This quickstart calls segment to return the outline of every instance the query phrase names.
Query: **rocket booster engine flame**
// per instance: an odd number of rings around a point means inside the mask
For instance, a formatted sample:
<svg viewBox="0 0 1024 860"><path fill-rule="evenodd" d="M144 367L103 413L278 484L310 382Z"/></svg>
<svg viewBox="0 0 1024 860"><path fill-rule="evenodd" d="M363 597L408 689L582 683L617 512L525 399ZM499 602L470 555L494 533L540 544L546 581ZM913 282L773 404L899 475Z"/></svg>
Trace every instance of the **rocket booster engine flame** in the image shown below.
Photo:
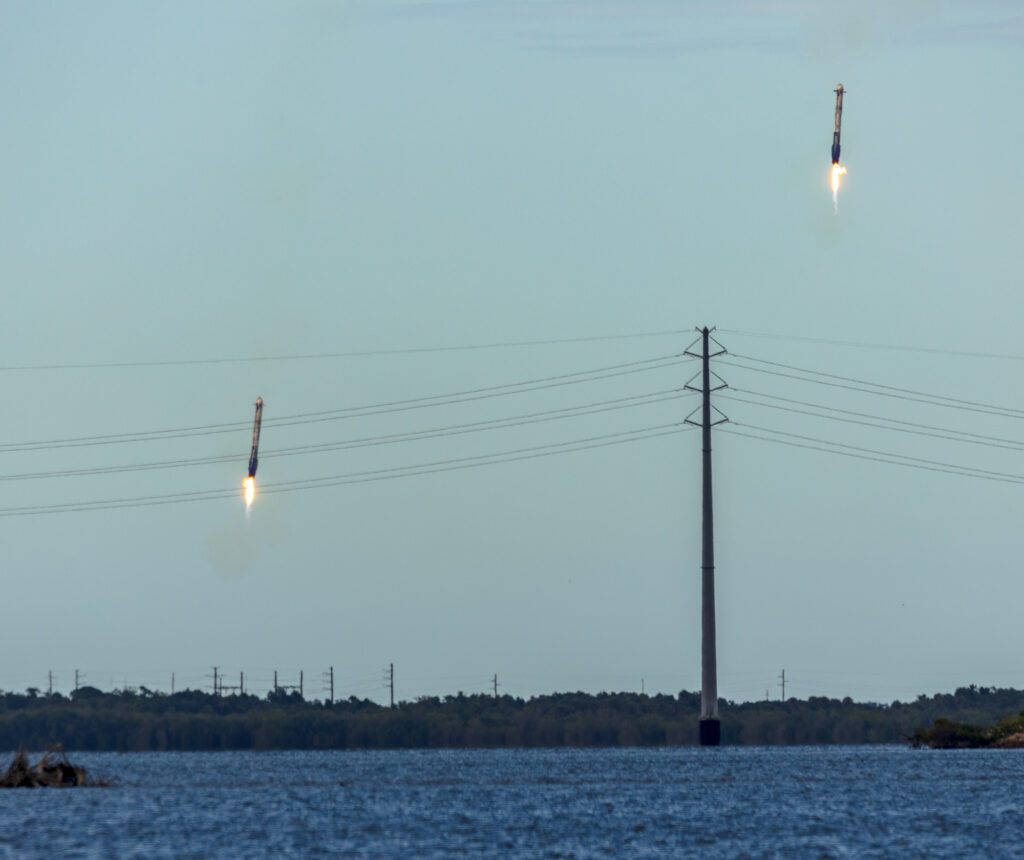
<svg viewBox="0 0 1024 860"><path fill-rule="evenodd" d="M840 185L840 177L847 173L847 169L837 163L833 163L831 171L831 181L833 205L834 214L838 212L838 192Z"/></svg>
<svg viewBox="0 0 1024 860"><path fill-rule="evenodd" d="M255 476L258 464L258 454L263 404L262 397L258 397L255 406L255 413L251 453L248 466L248 476L243 484L247 509L252 505L255 494Z"/></svg>
<svg viewBox="0 0 1024 860"><path fill-rule="evenodd" d="M832 164L831 177L831 184L834 202L837 201L837 195L840 183L840 176L841 176L847 173L847 169L837 163Z"/></svg>

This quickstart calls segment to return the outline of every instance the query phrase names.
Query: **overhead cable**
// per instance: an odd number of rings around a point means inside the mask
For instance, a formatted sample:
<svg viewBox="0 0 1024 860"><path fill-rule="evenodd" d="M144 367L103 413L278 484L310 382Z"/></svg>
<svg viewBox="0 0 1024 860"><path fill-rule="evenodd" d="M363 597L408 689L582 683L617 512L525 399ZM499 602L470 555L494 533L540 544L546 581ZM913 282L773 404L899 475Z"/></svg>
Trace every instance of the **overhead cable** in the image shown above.
<svg viewBox="0 0 1024 860"><path fill-rule="evenodd" d="M473 401L575 384L581 384L683 364L693 360L680 354L665 356L503 384L434 395L319 411L271 417L263 421L264 426L285 426L376 415ZM77 437L31 442L0 443L0 453L158 441L170 439L231 433L250 426L251 420L236 422L202 425L156 430Z"/></svg>
<svg viewBox="0 0 1024 860"><path fill-rule="evenodd" d="M274 449L264 449L261 456L264 460L289 456L336 451L431 439L484 431L514 427L641 407L693 396L693 393L679 389L668 389L647 394L488 420L344 440ZM0 474L0 481L7 481L75 477L208 465L244 461L244 452L235 454L83 468L7 474Z"/></svg>
<svg viewBox="0 0 1024 860"><path fill-rule="evenodd" d="M718 329L722 333L736 336L816 344L879 350L884 350L967 357L1020 361L1024 361L1024 354L994 353L979 351L957 350L853 341L801 336L787 335L728 329Z"/></svg>
<svg viewBox="0 0 1024 860"><path fill-rule="evenodd" d="M760 359L732 354L732 357L796 371L803 374L809 374L824 378L812 378L741 364L723 359L718 359L719 363L745 370L842 389L954 409L1011 418L1024 418L1024 410L983 403L979 403L946 396L900 388L883 384L841 376ZM844 380L839 382L832 380Z"/></svg>
<svg viewBox="0 0 1024 860"><path fill-rule="evenodd" d="M299 354L285 354L257 356L183 359L118 361L106 362L79 362L21 365L0 365L0 371L38 371L158 367L296 361L362 357L391 356L483 350L507 348L677 336L689 333L686 329L559 338L508 341L458 345L356 350Z"/></svg>
<svg viewBox="0 0 1024 860"><path fill-rule="evenodd" d="M734 423L720 428L720 432L816 451L918 469L1015 484L1024 483L1024 476L951 464L866 448L745 424ZM780 439L744 431L752 430L788 437L788 439Z"/></svg>
<svg viewBox="0 0 1024 860"><path fill-rule="evenodd" d="M370 470L295 481L265 484L260 487L261 495L401 478L546 457L564 453L607 447L684 432L692 428L681 421L562 442L498 452L491 454L448 459L399 467ZM239 488L183 492L167 494L42 505L31 505L0 508L0 516L21 516L162 505L239 497Z"/></svg>
<svg viewBox="0 0 1024 860"><path fill-rule="evenodd" d="M800 409L736 397L731 394L719 394L718 398L781 411L856 425L941 439L1017 451L1024 450L1024 442L993 437L873 415L755 392L746 392L742 389L729 389L738 393L747 393L759 397L770 398L839 414L824 414L806 409ZM853 415L858 418L844 417Z"/></svg>

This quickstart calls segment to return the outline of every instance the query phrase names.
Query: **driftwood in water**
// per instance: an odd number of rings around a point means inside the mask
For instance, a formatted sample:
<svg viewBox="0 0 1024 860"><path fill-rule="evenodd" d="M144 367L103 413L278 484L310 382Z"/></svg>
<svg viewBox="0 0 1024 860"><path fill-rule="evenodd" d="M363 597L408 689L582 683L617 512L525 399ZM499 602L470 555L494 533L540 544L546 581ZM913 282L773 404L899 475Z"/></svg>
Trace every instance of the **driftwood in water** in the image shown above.
<svg viewBox="0 0 1024 860"><path fill-rule="evenodd" d="M62 748L58 745L50 748L34 765L30 765L28 757L24 750L19 750L10 765L0 778L0 788L31 787L74 787L87 785L85 768L73 765L69 762Z"/></svg>

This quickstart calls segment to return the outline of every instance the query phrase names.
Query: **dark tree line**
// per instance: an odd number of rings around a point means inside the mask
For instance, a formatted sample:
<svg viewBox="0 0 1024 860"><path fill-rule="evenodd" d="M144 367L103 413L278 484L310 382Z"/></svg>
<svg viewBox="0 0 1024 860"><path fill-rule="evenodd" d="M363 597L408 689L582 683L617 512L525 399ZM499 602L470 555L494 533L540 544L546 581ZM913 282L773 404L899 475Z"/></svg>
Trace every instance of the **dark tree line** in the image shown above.
<svg viewBox="0 0 1024 860"><path fill-rule="evenodd" d="M273 692L263 699L250 695L217 696L192 690L170 695L143 690L106 693L86 686L70 696L0 693L0 749L44 749L56 742L71 750L375 749L420 748L655 746L691 745L697 743L700 695L684 691L674 697L665 695L561 693L525 699L508 696L464 695L425 697L391 708L354 697L336 702L305 701L296 693ZM878 704L825 698L747 703L720 702L723 743L736 745L905 743L917 729L942 718L984 726L1024 709L1024 690L971 687L906 703Z"/></svg>
<svg viewBox="0 0 1024 860"><path fill-rule="evenodd" d="M1024 748L1024 710L1019 714L1006 717L993 725L986 726L956 721L944 717L936 720L930 729L921 726L916 729L909 739L914 748L925 746L940 749L975 748L984 748L988 747L1017 749Z"/></svg>

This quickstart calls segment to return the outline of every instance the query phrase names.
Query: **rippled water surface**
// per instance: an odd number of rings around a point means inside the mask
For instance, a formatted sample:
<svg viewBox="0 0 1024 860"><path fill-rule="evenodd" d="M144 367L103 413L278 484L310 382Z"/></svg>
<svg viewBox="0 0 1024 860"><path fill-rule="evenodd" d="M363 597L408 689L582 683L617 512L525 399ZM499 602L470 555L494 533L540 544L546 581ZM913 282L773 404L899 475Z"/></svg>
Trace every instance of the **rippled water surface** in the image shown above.
<svg viewBox="0 0 1024 860"><path fill-rule="evenodd" d="M0 795L0 857L378 857L519 856L542 857L1024 857L1024 751L915 751L900 747L332 752L77 754L71 758L115 786L80 790L11 790Z"/></svg>

